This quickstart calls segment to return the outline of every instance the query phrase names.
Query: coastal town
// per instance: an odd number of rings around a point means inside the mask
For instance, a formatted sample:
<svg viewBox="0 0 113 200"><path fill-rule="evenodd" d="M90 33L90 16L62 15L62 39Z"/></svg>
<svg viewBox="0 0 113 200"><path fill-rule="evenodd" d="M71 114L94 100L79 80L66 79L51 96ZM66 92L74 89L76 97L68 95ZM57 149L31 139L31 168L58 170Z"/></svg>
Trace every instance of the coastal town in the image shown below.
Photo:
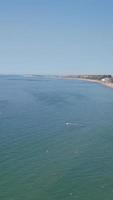
<svg viewBox="0 0 113 200"><path fill-rule="evenodd" d="M64 76L61 78L68 79L75 79L79 80L88 81L90 82L102 84L108 87L113 88L113 75L107 74L109 75L70 75Z"/></svg>

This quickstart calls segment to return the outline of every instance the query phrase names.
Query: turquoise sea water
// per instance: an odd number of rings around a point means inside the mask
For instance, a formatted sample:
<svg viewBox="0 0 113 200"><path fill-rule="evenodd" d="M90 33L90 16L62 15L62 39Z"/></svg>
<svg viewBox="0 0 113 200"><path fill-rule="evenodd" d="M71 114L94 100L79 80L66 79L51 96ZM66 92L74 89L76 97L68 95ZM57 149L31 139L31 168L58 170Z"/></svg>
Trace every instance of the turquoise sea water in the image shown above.
<svg viewBox="0 0 113 200"><path fill-rule="evenodd" d="M39 79L12 77L0 77L0 200L85 200L113 200L113 90L98 84L92 84L87 82L71 80L63 80Z"/></svg>

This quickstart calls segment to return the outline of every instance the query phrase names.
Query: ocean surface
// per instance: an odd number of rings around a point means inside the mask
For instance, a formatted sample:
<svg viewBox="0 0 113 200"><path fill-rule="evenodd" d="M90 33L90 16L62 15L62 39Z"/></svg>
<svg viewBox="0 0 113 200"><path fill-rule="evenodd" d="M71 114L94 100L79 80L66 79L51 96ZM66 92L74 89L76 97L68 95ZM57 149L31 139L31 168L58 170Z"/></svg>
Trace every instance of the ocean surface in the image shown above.
<svg viewBox="0 0 113 200"><path fill-rule="evenodd" d="M1 76L0 79L0 200L113 200L113 90L98 84L74 80L64 80L46 79L38 77L36 78L12 76Z"/></svg>

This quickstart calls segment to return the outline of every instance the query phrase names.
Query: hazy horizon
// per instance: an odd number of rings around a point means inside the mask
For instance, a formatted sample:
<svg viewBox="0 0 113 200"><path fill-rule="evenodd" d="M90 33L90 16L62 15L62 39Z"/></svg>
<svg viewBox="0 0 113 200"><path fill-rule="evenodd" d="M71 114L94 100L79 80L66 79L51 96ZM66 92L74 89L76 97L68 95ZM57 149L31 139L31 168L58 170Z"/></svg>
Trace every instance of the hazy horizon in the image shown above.
<svg viewBox="0 0 113 200"><path fill-rule="evenodd" d="M69 73L65 74L66 73L62 74L58 73L60 74L50 74L44 73L46 74L31 73L19 73L21 74L17 73L0 73L0 76L4 75L2 76L9 76L7 75L12 76L22 76L27 75L25 76L29 75L27 76L31 75L36 76L75 76L84 75L82 76L87 75L112 75L113 77L113 73L86 73L74 74L76 73L70 74L71 73L67 74Z"/></svg>

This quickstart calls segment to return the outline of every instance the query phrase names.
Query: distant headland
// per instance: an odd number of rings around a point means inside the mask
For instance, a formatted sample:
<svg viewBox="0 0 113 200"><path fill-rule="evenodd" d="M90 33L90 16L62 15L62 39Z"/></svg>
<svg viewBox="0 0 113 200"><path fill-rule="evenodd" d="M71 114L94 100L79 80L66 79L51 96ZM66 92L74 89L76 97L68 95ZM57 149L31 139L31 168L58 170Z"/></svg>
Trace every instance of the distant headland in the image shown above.
<svg viewBox="0 0 113 200"><path fill-rule="evenodd" d="M70 75L62 76L62 78L67 79L76 79L85 81L89 81L95 83L99 83L111 88L113 88L113 76L108 74L109 75Z"/></svg>

